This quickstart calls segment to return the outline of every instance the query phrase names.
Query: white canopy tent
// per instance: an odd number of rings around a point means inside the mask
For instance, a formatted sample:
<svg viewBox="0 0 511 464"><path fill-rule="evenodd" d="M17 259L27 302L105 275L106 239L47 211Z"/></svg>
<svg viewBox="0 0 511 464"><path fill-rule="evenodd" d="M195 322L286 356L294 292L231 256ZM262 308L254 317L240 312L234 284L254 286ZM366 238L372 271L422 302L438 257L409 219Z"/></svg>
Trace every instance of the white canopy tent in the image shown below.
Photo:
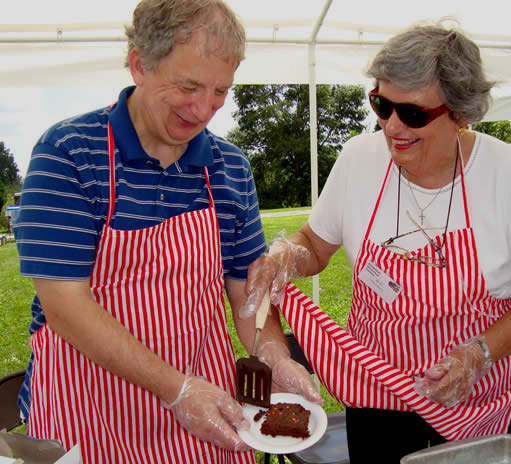
<svg viewBox="0 0 511 464"><path fill-rule="evenodd" d="M386 2L344 2L340 0L227 0L233 9L239 14L247 30L248 41L247 58L242 64L236 76L236 83L309 83L309 48L313 46L316 59L315 71L318 83L366 83L363 71L368 62L387 38L407 26L418 21L443 19L457 22L481 47L489 73L511 85L511 35L508 18L500 0L488 0L474 9L464 1L429 0L421 3L402 0L390 0ZM132 11L139 0L90 0L83 2L72 0L26 0L22 2L11 2L0 7L0 54L3 66L0 76L0 85L6 87L53 85L102 85L108 80L119 84L130 80L122 65L125 47L123 25L130 22Z"/></svg>
<svg viewBox="0 0 511 464"><path fill-rule="evenodd" d="M388 37L416 22L441 20L455 22L480 45L486 70L489 76L501 83L495 92L495 103L488 114L486 120L511 119L511 35L508 16L500 0L488 0L473 7L464 0L411 2L407 0L389 0L385 2L345 2L339 0L227 0L246 26L248 41L246 56L237 73L235 83L309 83L311 87L311 129L312 199L317 199L316 166L317 150L315 108L315 83L361 84L368 87L370 83L364 73L364 69ZM139 0L26 0L22 2L4 2L0 8L0 56L1 60L0 87L90 86L115 85L122 86L132 82L123 65L125 49L124 24L130 23L132 11ZM316 283L314 299L318 301Z"/></svg>

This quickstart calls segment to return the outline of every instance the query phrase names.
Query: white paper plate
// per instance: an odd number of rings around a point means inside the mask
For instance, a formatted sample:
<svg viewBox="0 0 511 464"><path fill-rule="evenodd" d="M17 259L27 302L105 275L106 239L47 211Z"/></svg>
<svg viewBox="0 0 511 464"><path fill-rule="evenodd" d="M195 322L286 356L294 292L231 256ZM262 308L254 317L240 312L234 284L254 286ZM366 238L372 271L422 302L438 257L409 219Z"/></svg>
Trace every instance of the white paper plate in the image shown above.
<svg viewBox="0 0 511 464"><path fill-rule="evenodd" d="M260 428L265 419L263 418L254 423L253 417L263 408L247 404L242 406L244 413L251 425L249 430L239 430L238 433L244 442L256 450L273 454L281 454L298 452L307 448L314 444L322 437L326 430L328 420L325 412L320 405L310 402L303 397L295 394L287 393L276 393L271 395L271 404L282 402L301 404L305 408L311 411L311 415L309 421L309 429L310 437L305 439L282 436L273 437L268 435L261 434Z"/></svg>

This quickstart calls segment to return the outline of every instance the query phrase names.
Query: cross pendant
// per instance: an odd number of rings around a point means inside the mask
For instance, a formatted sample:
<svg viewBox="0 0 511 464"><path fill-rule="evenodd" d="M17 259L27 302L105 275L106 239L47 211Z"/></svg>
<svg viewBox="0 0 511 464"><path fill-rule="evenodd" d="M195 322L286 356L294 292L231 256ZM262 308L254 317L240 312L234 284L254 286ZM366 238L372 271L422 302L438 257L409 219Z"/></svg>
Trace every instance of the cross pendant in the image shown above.
<svg viewBox="0 0 511 464"><path fill-rule="evenodd" d="M422 210L421 211L421 212L419 216L419 217L421 221L421 225L423 225L423 223L425 216Z"/></svg>

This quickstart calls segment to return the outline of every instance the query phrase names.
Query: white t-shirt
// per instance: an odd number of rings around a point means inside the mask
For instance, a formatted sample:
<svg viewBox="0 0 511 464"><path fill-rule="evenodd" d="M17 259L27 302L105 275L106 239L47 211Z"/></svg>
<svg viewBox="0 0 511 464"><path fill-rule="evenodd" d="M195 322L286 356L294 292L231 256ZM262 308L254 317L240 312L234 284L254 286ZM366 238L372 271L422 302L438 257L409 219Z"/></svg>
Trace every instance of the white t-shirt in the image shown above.
<svg viewBox="0 0 511 464"><path fill-rule="evenodd" d="M344 246L349 260L353 268L361 244L363 240L383 182L390 157L383 131L355 136L346 143L330 174L317 203L314 207L309 218L309 223L313 231L327 242ZM470 221L474 231L479 261L490 294L497 298L511 297L511 145L484 134L476 133L476 141L471 155L464 169ZM418 203L424 210L424 227L432 238L442 233L446 223L452 184L445 185L433 201L438 189L428 190L410 183L401 175L399 234L415 230L415 225L407 218L406 210L420 224ZM378 244L396 235L399 169L393 164L369 238ZM465 229L466 225L460 175L455 180L448 230ZM414 233L394 243L409 250L415 250L427 244L427 240L422 233ZM416 199L410 194L413 188Z"/></svg>

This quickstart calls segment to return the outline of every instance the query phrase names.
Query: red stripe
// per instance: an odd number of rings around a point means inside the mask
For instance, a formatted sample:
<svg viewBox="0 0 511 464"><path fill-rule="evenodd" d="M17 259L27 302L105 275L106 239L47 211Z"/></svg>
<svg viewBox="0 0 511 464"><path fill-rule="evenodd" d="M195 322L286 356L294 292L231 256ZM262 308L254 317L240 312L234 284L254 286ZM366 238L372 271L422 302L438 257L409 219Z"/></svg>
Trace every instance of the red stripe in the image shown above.
<svg viewBox="0 0 511 464"><path fill-rule="evenodd" d="M369 236L369 233L372 227L376 213L382 197L384 190L383 188L382 188L377 199L369 224L364 240L367 240ZM383 187L387 182L387 180L393 164L392 158L389 162L383 183Z"/></svg>
<svg viewBox="0 0 511 464"><path fill-rule="evenodd" d="M107 131L107 139L109 154L109 185L110 197L108 210L106 222L105 226L108 227L110 224L115 206L115 144L111 126L108 122Z"/></svg>

